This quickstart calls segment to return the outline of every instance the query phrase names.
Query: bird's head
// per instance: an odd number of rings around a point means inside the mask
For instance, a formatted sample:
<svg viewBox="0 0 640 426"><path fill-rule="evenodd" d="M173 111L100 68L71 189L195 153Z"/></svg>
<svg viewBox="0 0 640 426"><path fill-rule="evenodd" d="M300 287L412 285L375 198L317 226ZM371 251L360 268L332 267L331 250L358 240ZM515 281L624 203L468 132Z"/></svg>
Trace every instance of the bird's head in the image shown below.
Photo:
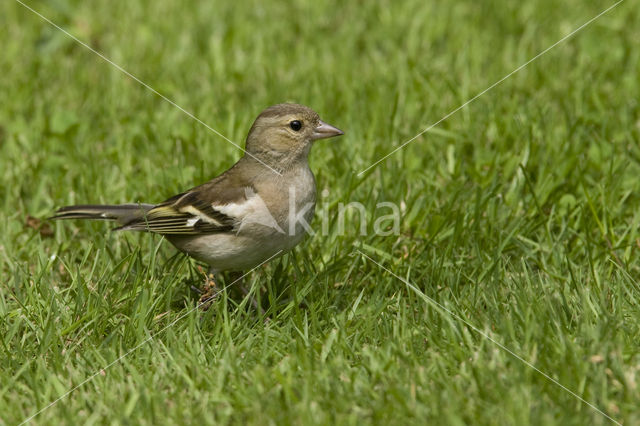
<svg viewBox="0 0 640 426"><path fill-rule="evenodd" d="M312 143L316 140L338 136L344 134L341 130L322 121L317 113L308 107L299 104L285 103L272 106L262 111L255 121L247 137L246 149L248 153L267 160L278 161L295 160L308 155Z"/></svg>

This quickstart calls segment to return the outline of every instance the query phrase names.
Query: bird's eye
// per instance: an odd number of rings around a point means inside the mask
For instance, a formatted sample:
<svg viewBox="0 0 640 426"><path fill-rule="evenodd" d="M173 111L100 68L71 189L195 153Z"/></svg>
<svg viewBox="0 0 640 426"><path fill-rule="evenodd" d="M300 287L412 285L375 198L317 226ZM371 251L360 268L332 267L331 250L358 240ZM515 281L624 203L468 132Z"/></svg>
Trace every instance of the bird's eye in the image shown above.
<svg viewBox="0 0 640 426"><path fill-rule="evenodd" d="M299 131L302 127L302 122L298 120L294 120L289 123L290 124L290 128L295 131Z"/></svg>

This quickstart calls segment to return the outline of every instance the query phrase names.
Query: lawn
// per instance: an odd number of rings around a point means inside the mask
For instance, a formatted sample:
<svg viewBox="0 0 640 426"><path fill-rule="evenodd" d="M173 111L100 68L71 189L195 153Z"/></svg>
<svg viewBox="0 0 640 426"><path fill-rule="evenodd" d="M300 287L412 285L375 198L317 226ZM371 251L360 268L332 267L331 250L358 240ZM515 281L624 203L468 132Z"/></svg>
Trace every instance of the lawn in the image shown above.
<svg viewBox="0 0 640 426"><path fill-rule="evenodd" d="M263 311L228 289L206 313L195 308L202 276L196 264L157 235L110 232L106 223L44 221L59 206L77 203L158 202L221 173L243 154L240 150L16 1L5 0L0 11L0 424L71 424L520 424L595 425L640 423L640 13L635 1L625 1L363 174L369 166L615 3L611 0L441 1L206 1L24 1L29 6L240 146L256 114L271 104L292 101L308 105L347 134L338 139L317 142L310 156L319 192L316 232L290 253L250 273L247 278ZM397 234L377 235L373 230L382 202L397 204L402 212ZM355 202L365 205L366 232L362 235L358 210L348 208L341 231L339 205Z"/></svg>

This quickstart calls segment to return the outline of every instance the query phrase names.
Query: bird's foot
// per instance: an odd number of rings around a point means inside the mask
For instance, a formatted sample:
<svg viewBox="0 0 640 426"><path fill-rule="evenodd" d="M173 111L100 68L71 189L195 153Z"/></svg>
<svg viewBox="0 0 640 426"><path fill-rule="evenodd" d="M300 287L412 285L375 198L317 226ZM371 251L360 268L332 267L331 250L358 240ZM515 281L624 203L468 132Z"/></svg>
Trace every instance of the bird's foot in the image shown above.
<svg viewBox="0 0 640 426"><path fill-rule="evenodd" d="M215 282L213 273L208 273L206 276L205 282L203 286L200 291L201 295L198 302L198 307L204 311L208 310L211 305L213 301L219 293L217 286Z"/></svg>

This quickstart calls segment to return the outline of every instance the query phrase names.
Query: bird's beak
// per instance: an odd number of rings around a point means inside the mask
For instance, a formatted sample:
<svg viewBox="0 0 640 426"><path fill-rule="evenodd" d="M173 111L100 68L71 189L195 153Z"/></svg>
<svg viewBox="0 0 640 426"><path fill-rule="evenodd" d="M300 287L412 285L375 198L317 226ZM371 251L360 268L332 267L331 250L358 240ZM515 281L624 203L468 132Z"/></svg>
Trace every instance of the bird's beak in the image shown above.
<svg viewBox="0 0 640 426"><path fill-rule="evenodd" d="M327 138L342 135L345 133L343 131L337 128L322 121L320 121L318 126L314 130L312 136L312 140L315 140Z"/></svg>

